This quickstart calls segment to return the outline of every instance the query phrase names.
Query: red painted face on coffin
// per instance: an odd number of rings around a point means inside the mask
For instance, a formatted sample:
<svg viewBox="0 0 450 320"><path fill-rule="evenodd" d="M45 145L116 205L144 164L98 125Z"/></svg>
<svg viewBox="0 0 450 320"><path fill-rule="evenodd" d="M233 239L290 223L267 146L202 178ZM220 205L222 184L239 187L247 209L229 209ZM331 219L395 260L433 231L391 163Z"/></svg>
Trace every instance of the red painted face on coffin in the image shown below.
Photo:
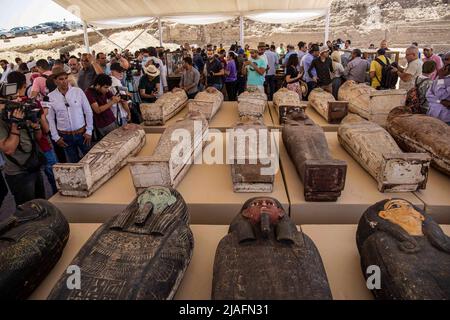
<svg viewBox="0 0 450 320"><path fill-rule="evenodd" d="M276 203L273 199L269 198L257 198L251 202L248 208L243 211L243 216L249 219L253 224L257 224L261 222L261 217L263 213L267 213L269 216L271 224L277 224L280 219L285 215L282 209L277 207Z"/></svg>

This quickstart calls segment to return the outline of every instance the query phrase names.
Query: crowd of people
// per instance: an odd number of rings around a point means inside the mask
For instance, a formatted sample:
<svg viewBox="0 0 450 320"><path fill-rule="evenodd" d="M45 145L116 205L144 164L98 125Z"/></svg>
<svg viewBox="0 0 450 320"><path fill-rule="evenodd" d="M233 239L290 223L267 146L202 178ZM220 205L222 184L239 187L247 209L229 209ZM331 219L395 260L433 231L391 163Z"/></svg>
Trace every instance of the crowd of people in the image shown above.
<svg viewBox="0 0 450 320"><path fill-rule="evenodd" d="M139 104L155 102L168 88L167 65L164 48L149 47L135 52L126 51L119 53L117 49L109 53L61 54L58 60L50 57L36 61L32 58L25 62L17 57L14 64L4 60L0 61L2 72L0 82L17 84L17 94L9 98L21 103L32 102L41 110L36 120L26 119L27 125L23 125L25 114L19 107L9 115L9 121L0 118L0 150L3 155L3 172L7 183L0 176L0 207L7 190L6 183L11 191L17 205L36 198L46 198L41 170L46 174L53 193L57 192L52 167L57 162L77 163L93 145L116 128L132 123L141 123ZM233 44L227 51L222 44L215 46L209 44L202 48L195 48L186 43L177 50L183 57L183 69L178 87L186 91L189 98L194 98L197 93L211 86L223 92L229 101L236 101L238 95L246 90L254 90L267 93L270 101L277 88L277 78L282 77L282 86L297 93L301 99L306 99L313 88L324 88L337 98L339 87L346 81L352 80L358 83L366 83L379 90L395 88L399 81L399 88L408 90L408 103L417 111L440 119L450 125L450 51L441 57L433 52L432 46L423 46L421 53L417 44L412 44L406 51L407 66L403 67L394 61L386 40L382 41L378 49L372 44L369 51L353 48L350 40L344 41L339 39L325 44L298 42L298 47L261 43L255 48ZM370 50L375 50L376 56L370 55Z"/></svg>

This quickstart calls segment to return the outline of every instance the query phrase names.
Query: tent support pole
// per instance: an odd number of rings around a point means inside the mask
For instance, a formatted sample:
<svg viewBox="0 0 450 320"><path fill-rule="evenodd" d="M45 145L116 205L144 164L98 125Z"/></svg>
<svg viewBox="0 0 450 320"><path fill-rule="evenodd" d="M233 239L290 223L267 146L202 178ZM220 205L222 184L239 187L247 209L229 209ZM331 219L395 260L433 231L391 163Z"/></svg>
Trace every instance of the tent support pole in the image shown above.
<svg viewBox="0 0 450 320"><path fill-rule="evenodd" d="M243 49L244 47L244 20L243 16L240 16L239 18L240 34L240 44Z"/></svg>
<svg viewBox="0 0 450 320"><path fill-rule="evenodd" d="M144 33L148 31L151 27L154 21L154 20L151 22L150 22L148 27L147 28L143 28L145 29L137 35L134 39L130 41L131 42L127 44L123 50L125 50L132 44Z"/></svg>
<svg viewBox="0 0 450 320"><path fill-rule="evenodd" d="M87 22L83 20L84 37L84 41L86 53L90 53L90 48L88 32L87 28Z"/></svg>
<svg viewBox="0 0 450 320"><path fill-rule="evenodd" d="M330 6L327 11L326 17L325 20L325 36L324 45L326 44L329 39L330 20Z"/></svg>
<svg viewBox="0 0 450 320"><path fill-rule="evenodd" d="M160 47L163 47L163 35L162 22L160 17L158 17L158 25L159 33Z"/></svg>
<svg viewBox="0 0 450 320"><path fill-rule="evenodd" d="M116 43L114 42L104 35L94 27L91 25L90 27L99 35L103 38L109 42L113 45L117 47L123 51L123 48Z"/></svg>

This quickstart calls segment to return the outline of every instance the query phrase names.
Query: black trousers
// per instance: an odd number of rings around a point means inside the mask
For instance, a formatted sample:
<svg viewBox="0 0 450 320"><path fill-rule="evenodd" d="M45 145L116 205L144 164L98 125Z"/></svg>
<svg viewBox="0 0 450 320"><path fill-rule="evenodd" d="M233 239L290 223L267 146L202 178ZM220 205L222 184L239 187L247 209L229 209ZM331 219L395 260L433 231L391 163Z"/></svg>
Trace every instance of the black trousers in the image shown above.
<svg viewBox="0 0 450 320"><path fill-rule="evenodd" d="M41 171L33 173L26 173L15 175L5 175L6 180L11 191L13 195L17 206L29 201L36 199L45 199L45 189L42 175Z"/></svg>
<svg viewBox="0 0 450 320"><path fill-rule="evenodd" d="M267 89L268 100L271 101L273 100L273 96L275 92L276 86L276 80L275 75L267 75L265 78Z"/></svg>
<svg viewBox="0 0 450 320"><path fill-rule="evenodd" d="M228 99L228 101L236 101L237 99L237 81L232 81L234 82L227 82L225 83Z"/></svg>
<svg viewBox="0 0 450 320"><path fill-rule="evenodd" d="M4 199L7 195L9 191L8 192L8 187L1 171L0 172L0 207L2 206Z"/></svg>

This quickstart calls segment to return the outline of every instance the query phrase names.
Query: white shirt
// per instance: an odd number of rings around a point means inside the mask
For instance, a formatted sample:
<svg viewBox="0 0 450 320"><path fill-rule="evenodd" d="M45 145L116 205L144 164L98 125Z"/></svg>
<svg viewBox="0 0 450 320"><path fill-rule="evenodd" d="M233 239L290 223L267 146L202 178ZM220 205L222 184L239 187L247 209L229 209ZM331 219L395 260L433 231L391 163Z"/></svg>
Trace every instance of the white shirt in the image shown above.
<svg viewBox="0 0 450 320"><path fill-rule="evenodd" d="M408 90L412 89L415 85L415 81L418 76L422 75L422 68L423 64L422 60L418 59L415 60L410 62L404 72L412 75L412 77L409 82L408 80L407 82L400 80L399 88L402 89Z"/></svg>
<svg viewBox="0 0 450 320"><path fill-rule="evenodd" d="M120 103L116 104L114 104L111 109L112 110L115 117L118 118L118 112L117 108L119 108L120 112L120 117L122 118L126 118L128 115L126 111L125 111ZM119 88L123 87L121 81L113 76L111 76L112 81L112 85L110 89L110 90L113 95L115 95L118 93L116 89L116 87L120 87Z"/></svg>
<svg viewBox="0 0 450 320"><path fill-rule="evenodd" d="M13 73L13 69L11 64L8 64L7 68L2 74L0 79L0 83L5 82L7 82L7 77L12 71Z"/></svg>
<svg viewBox="0 0 450 320"><path fill-rule="evenodd" d="M88 135L92 135L93 127L93 112L85 94L81 89L73 87L69 87L69 89L65 96L57 89L52 92L48 95L49 99L49 104L48 102L49 109L47 117L49 124L52 139L56 142L60 139L58 131L75 131L80 129L86 125L86 132ZM69 107L65 106L68 102Z"/></svg>

